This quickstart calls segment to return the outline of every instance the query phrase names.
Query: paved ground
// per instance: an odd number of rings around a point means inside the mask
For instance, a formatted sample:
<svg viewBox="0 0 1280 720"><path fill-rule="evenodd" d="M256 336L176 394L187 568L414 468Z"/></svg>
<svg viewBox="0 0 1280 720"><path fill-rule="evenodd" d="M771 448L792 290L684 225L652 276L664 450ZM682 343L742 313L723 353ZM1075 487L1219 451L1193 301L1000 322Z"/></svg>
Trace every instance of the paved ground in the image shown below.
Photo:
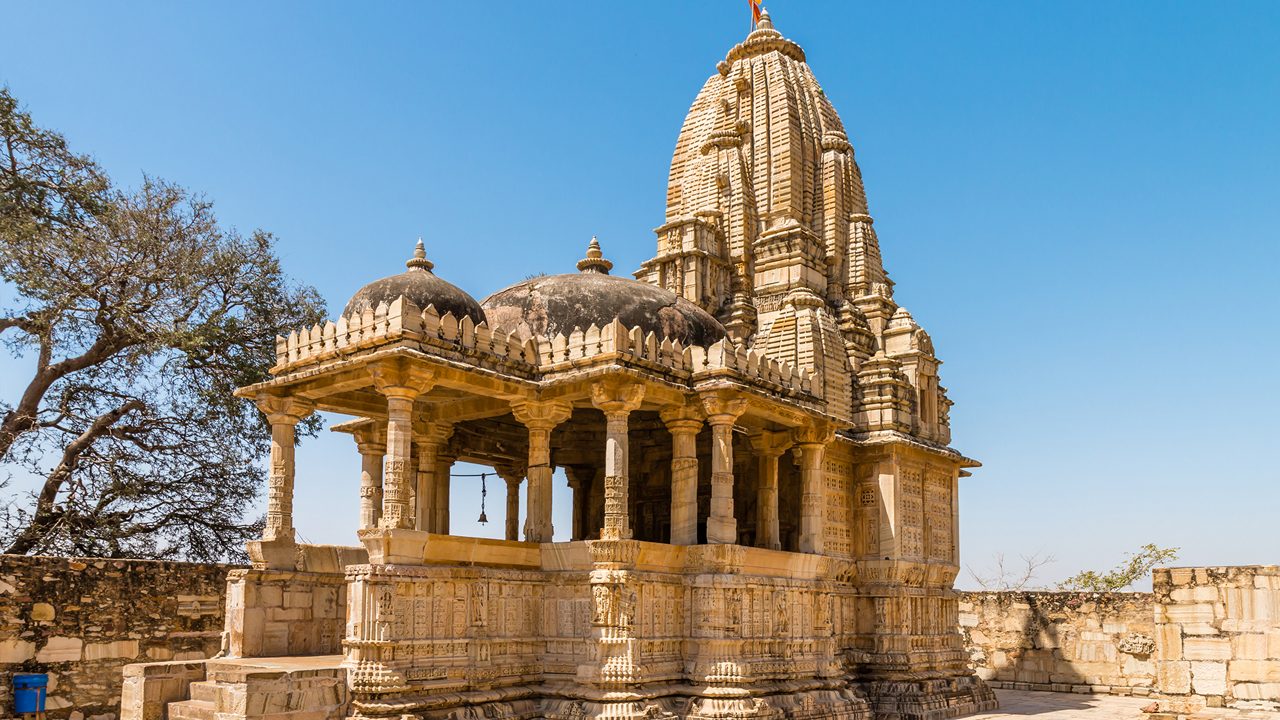
<svg viewBox="0 0 1280 720"><path fill-rule="evenodd" d="M1010 718L1034 718L1038 720L1137 720L1145 716L1140 709L1151 703L1152 699L1101 695L1005 690L995 690L1002 706L997 711L968 716L968 720L990 720ZM1265 718L1280 720L1280 713L1271 713L1219 710L1203 713L1204 718L1221 718L1225 720L1243 720L1247 718Z"/></svg>

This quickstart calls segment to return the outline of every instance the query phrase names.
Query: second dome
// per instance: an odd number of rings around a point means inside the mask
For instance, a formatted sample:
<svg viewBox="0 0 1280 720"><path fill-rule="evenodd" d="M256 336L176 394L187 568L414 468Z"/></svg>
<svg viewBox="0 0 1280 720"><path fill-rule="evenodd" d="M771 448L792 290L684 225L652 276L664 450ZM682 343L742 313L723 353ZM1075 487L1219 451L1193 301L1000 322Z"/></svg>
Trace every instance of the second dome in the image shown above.
<svg viewBox="0 0 1280 720"><path fill-rule="evenodd" d="M613 263L603 258L597 239L593 238L586 257L578 263L579 273L534 277L496 292L481 302L490 326L519 331L520 337L566 335L578 328L586 329L592 325L603 327L616 319L628 328L638 327L659 337L677 340L685 345L707 346L723 338L727 331L714 317L693 303L665 289L640 281L608 275Z"/></svg>

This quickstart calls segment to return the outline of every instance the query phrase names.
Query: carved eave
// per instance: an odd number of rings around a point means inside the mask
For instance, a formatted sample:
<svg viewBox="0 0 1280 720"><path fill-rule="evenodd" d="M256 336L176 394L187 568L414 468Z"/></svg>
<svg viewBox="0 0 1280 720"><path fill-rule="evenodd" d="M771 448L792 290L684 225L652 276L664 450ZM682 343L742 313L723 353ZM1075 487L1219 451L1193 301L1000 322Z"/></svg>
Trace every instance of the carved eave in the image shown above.
<svg viewBox="0 0 1280 720"><path fill-rule="evenodd" d="M533 396L538 390L537 381L506 375L487 368L471 366L456 360L429 354L408 347L394 346L278 376L267 381L235 390L236 397L253 398L264 393L289 395L313 401L318 410L365 417L386 417L386 401L376 388L367 367L376 362L400 357L434 372L435 388L419 398L416 404L423 408L446 401L460 413L484 417L506 408L510 400Z"/></svg>
<svg viewBox="0 0 1280 720"><path fill-rule="evenodd" d="M981 462L965 456L951 447L923 439L898 431L873 431L869 432L849 432L838 436L859 448L880 449L890 450L896 446L916 450L955 462L959 468L982 468Z"/></svg>

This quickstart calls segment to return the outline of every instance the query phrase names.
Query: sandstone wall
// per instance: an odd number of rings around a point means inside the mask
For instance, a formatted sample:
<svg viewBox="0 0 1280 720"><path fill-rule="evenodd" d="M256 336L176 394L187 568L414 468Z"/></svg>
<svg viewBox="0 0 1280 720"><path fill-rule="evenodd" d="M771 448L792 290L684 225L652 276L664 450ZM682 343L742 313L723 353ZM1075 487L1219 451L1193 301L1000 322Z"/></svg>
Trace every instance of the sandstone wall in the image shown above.
<svg viewBox="0 0 1280 720"><path fill-rule="evenodd" d="M1159 688L1179 711L1194 711L1202 707L1234 707L1280 710L1280 567L1271 566L1160 569L1153 575Z"/></svg>
<svg viewBox="0 0 1280 720"><path fill-rule="evenodd" d="M46 672L50 677L47 707L51 718L107 716L114 718L119 708L123 665L137 662L204 659L218 653L223 626L225 581L233 566L133 560L73 559L0 555L0 717L12 717L11 675L15 672Z"/></svg>
<svg viewBox="0 0 1280 720"><path fill-rule="evenodd" d="M961 592L959 622L976 671L994 687L1068 692L1149 695L1155 685L1153 595L1144 593L1010 592Z"/></svg>

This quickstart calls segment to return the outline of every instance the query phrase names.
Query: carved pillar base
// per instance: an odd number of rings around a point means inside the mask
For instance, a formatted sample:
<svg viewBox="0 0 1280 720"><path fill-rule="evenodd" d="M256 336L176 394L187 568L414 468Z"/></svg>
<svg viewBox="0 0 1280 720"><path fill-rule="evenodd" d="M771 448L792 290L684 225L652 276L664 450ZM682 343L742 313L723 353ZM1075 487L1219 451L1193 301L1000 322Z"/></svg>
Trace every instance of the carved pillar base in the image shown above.
<svg viewBox="0 0 1280 720"><path fill-rule="evenodd" d="M250 558L252 566L257 569L292 570L296 569L297 559L297 545L293 538L282 538L271 540L263 540L249 541L246 545L246 551Z"/></svg>
<svg viewBox="0 0 1280 720"><path fill-rule="evenodd" d="M358 537L367 550L370 564L381 565L395 564L402 565L424 565L427 543L430 534L424 531L401 528L374 528L358 531Z"/></svg>

